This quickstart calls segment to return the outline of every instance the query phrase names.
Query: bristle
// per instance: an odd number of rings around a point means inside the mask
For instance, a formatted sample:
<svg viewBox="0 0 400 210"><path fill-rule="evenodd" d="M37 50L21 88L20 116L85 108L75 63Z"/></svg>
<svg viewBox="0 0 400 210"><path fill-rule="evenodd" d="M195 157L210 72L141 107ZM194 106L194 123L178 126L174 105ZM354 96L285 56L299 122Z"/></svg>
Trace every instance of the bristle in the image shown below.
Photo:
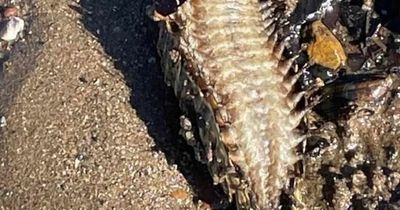
<svg viewBox="0 0 400 210"><path fill-rule="evenodd" d="M275 46L273 50L273 55L274 53L275 57L279 58L281 57L283 52L285 48L285 42L283 41L281 42L276 45Z"/></svg>
<svg viewBox="0 0 400 210"><path fill-rule="evenodd" d="M274 24L270 24L268 27L264 28L264 32L267 38L270 39L272 38L269 38L273 35L271 34L275 34L276 37L278 35L275 33L276 25ZM271 45L274 46L276 45Z"/></svg>
<svg viewBox="0 0 400 210"><path fill-rule="evenodd" d="M297 146L302 142L305 140L306 140L307 136L305 135L299 135L300 137L295 138L291 141L290 142L292 148L296 147Z"/></svg>
<svg viewBox="0 0 400 210"><path fill-rule="evenodd" d="M265 17L264 21L263 22L264 29L268 29L275 21L275 19L270 17Z"/></svg>
<svg viewBox="0 0 400 210"><path fill-rule="evenodd" d="M297 73L289 77L283 81L282 85L284 85L288 90L292 90L292 89L302 74L302 72L297 72Z"/></svg>
<svg viewBox="0 0 400 210"><path fill-rule="evenodd" d="M296 56L289 59L283 60L281 60L278 65L278 70L281 74L285 76L286 75L287 75L290 69L293 65L294 62L297 57Z"/></svg>
<svg viewBox="0 0 400 210"><path fill-rule="evenodd" d="M303 110L301 111L294 111L289 117L290 127L291 125L292 129L294 129L299 125L304 116L308 111L309 110Z"/></svg>
<svg viewBox="0 0 400 210"><path fill-rule="evenodd" d="M291 109L294 109L303 97L305 95L305 91L303 91L293 94L287 98L286 102Z"/></svg>
<svg viewBox="0 0 400 210"><path fill-rule="evenodd" d="M280 105L280 109L281 113L285 114L287 116L291 114L293 109L287 104L285 100L283 100ZM284 97L286 97L285 95Z"/></svg>
<svg viewBox="0 0 400 210"><path fill-rule="evenodd" d="M264 1L260 0L259 5L259 12L262 14L266 13L270 13L271 15L273 14L274 2L272 1Z"/></svg>
<svg viewBox="0 0 400 210"><path fill-rule="evenodd" d="M298 162L300 159L301 161L301 157L297 155L293 154L294 155L291 155L287 157L285 157L287 165L288 168L292 168L294 164Z"/></svg>

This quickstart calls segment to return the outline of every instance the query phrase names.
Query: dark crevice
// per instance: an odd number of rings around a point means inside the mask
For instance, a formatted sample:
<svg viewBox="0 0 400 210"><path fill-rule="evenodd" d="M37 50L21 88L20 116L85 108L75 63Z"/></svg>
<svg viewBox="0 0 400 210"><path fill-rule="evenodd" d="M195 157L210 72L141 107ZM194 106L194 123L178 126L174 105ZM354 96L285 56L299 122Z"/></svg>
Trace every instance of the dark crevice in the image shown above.
<svg viewBox="0 0 400 210"><path fill-rule="evenodd" d="M192 150L180 136L178 136L180 111L176 100L170 88L166 87L163 74L160 69L159 60L156 49L158 34L157 24L146 15L146 7L152 3L150 0L141 1L121 0L110 1L106 0L80 0L80 7L72 6L71 8L82 14L82 21L87 30L99 39L106 53L112 57L115 67L123 74L127 84L131 89L131 105L146 125L149 133L154 139L156 145L153 149L164 153L169 164L176 164L196 194L194 202L201 200L213 206L224 199L220 188L213 186L211 177L208 173L206 166L196 161ZM168 7L167 10L173 11L173 7Z"/></svg>

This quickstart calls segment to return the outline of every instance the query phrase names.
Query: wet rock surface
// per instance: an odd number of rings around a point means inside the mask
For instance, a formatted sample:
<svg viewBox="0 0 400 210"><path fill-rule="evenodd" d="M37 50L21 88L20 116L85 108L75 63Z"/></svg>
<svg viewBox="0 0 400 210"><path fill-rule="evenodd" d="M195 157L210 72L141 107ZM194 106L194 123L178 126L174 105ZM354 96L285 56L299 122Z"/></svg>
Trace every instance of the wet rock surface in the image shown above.
<svg viewBox="0 0 400 210"><path fill-rule="evenodd" d="M322 20L333 33L340 42L347 56L346 66L342 66L338 69L309 63L313 55L298 61L304 73L300 86L306 90L318 89L317 93L306 102L312 103L313 99L319 102L305 118L305 132L309 137L299 148L299 152L303 157L298 166L299 174L293 178L292 198L297 209L399 209L398 196L399 173L397 157L400 137L398 120L400 116L400 88L398 66L399 45L395 41L398 33L386 16L392 14L393 22L397 20L392 11L399 7L383 1L365 1L345 0L330 2L340 8L328 10ZM326 52L321 49L319 57L324 58ZM389 12L382 16L382 10ZM312 34L312 38L318 35Z"/></svg>
<svg viewBox="0 0 400 210"><path fill-rule="evenodd" d="M0 114L1 118L0 137L0 205L2 209L114 209L194 209L196 205L202 208L213 205L216 209L223 200L218 189L213 187L211 179L203 166L194 161L193 152L178 136L179 113L167 107L175 107L175 100L164 100L170 98L158 66L155 48L156 26L144 14L147 1L94 1L90 0L72 1L44 0L19 2L29 8L26 18L28 35L13 47L0 79Z"/></svg>

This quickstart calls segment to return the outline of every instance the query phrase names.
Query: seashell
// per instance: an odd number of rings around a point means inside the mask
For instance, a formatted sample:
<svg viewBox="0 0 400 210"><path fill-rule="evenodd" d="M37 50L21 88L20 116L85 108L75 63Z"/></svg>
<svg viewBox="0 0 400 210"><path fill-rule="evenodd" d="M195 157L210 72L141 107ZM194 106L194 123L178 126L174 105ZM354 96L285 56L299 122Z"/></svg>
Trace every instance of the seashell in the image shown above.
<svg viewBox="0 0 400 210"><path fill-rule="evenodd" d="M17 39L20 34L24 29L24 24L25 26L24 20L18 17L15 17L13 16L9 18L6 23L0 31L0 38L5 41L13 41Z"/></svg>
<svg viewBox="0 0 400 210"><path fill-rule="evenodd" d="M316 20L318 21L313 22L311 26L312 35L315 39L313 41L307 49L307 52L311 62L316 63L322 66L335 70L342 66L345 66L347 61L347 56L341 44L329 29L323 24L321 20Z"/></svg>
<svg viewBox="0 0 400 210"><path fill-rule="evenodd" d="M369 74L350 75L344 76L333 83L326 86L320 90L318 94L322 96L319 104L314 108L318 113L325 118L332 120L336 120L346 118L354 113L366 116L372 113L381 114L388 108L388 101L392 100L393 96L393 91L399 86L400 82L398 75L392 73L387 75L382 73L377 73L373 74Z"/></svg>

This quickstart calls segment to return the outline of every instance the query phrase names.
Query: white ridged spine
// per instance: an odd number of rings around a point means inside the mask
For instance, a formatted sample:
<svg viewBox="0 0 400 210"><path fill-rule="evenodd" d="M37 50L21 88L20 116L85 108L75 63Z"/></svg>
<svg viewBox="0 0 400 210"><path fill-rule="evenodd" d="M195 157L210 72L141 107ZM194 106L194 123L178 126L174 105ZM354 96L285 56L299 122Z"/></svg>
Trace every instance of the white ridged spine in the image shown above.
<svg viewBox="0 0 400 210"><path fill-rule="evenodd" d="M229 100L223 105L232 117L229 129L225 129L221 132L222 142L234 142L239 149L235 152L230 152L231 160L240 167L240 168L249 179L252 193L255 197L256 208L263 209L273 209L278 207L280 193L288 178L287 171L297 160L294 150L301 138L293 132L303 114L293 116L289 110L295 107L299 97L288 98L288 93L283 90L285 74L291 63L280 62L280 55L274 54L275 42L274 35L275 21L268 21L274 4L265 3L261 4L256 0L187 0L172 17L183 23L180 39L180 47L186 58L195 61L196 67L213 82L213 89L218 95L227 96Z"/></svg>

